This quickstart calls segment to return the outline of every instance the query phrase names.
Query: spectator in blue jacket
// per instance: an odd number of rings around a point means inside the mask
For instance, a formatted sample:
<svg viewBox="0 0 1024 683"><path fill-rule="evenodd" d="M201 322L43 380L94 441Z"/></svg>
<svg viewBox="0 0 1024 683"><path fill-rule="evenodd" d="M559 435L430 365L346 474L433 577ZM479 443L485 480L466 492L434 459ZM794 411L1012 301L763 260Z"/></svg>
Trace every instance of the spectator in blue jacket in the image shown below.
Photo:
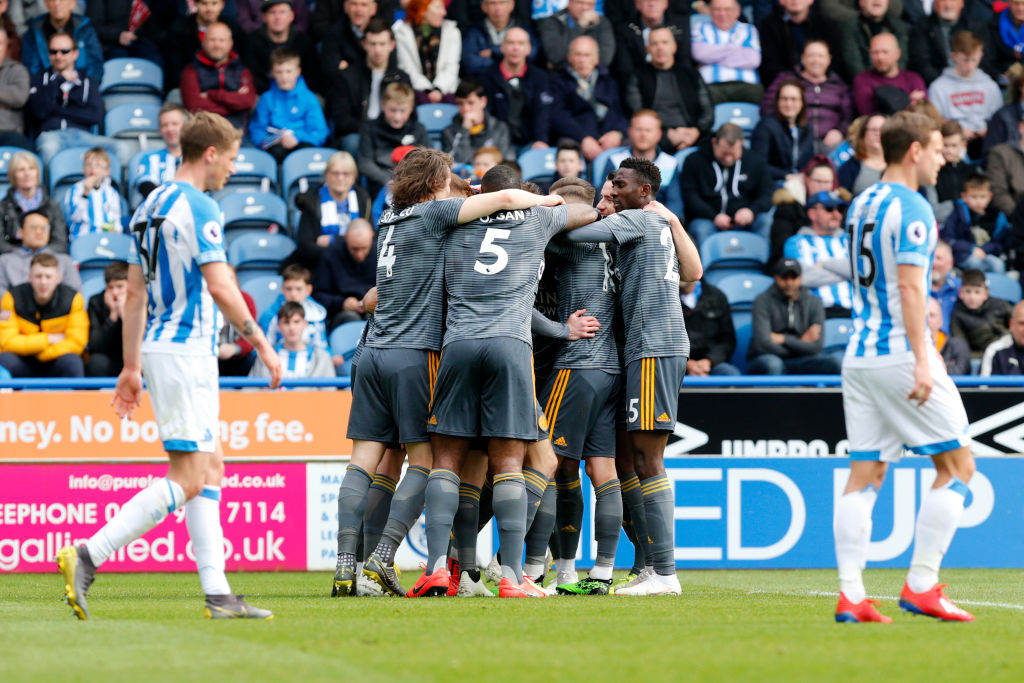
<svg viewBox="0 0 1024 683"><path fill-rule="evenodd" d="M485 16L479 23L464 31L462 44L463 54L461 65L463 73L468 76L481 77L491 66L499 63L503 57L501 45L508 30L515 27L524 28L530 35L531 48L528 59L532 63L537 57L539 50L539 43L528 26L520 23L514 15L515 0L483 0L481 8Z"/></svg>
<svg viewBox="0 0 1024 683"><path fill-rule="evenodd" d="M272 82L269 90L260 97L254 116L249 125L250 139L274 156L279 163L292 151L298 148L323 145L329 132L319 101L306 84L301 74L300 55L290 48L279 48L270 55Z"/></svg>
<svg viewBox="0 0 1024 683"><path fill-rule="evenodd" d="M980 175L967 177L959 198L955 202L953 211L942 228L940 237L952 247L954 264L963 270L975 269L987 272L1004 273L1007 267L1001 256L1005 248L1004 242L1011 228L1008 218L991 203L992 195L989 179ZM988 237L979 241L979 233L985 233L980 237Z"/></svg>
<svg viewBox="0 0 1024 683"><path fill-rule="evenodd" d="M46 0L47 13L38 16L31 20L23 37L22 60L32 76L38 74L51 67L50 54L48 50L49 40L54 34L60 31L70 34L77 46L74 67L96 81L97 86L103 75L103 52L98 36L90 19L74 13L75 0Z"/></svg>
<svg viewBox="0 0 1024 683"><path fill-rule="evenodd" d="M49 38L49 49L53 64L31 77L29 108L38 131L37 149L45 165L60 149L76 146L100 146L117 155L122 164L128 164L133 148L126 142L93 134L90 129L101 124L103 117L103 103L99 90L99 81L75 69L79 51L71 35L65 32L58 32Z"/></svg>
<svg viewBox="0 0 1024 683"><path fill-rule="evenodd" d="M958 298L961 281L953 272L954 263L951 246L941 239L937 243L933 258L931 273L931 287L930 296L938 300L942 308L943 320L942 331L949 335L952 310Z"/></svg>
<svg viewBox="0 0 1024 683"><path fill-rule="evenodd" d="M617 83L604 67L599 67L599 50L597 42L589 36L580 36L571 42L568 54L568 66L553 73L551 77L551 92L554 102L551 119L551 131L557 139L568 138L579 143L586 159L592 162L602 151L621 146L629 124L623 112Z"/></svg>

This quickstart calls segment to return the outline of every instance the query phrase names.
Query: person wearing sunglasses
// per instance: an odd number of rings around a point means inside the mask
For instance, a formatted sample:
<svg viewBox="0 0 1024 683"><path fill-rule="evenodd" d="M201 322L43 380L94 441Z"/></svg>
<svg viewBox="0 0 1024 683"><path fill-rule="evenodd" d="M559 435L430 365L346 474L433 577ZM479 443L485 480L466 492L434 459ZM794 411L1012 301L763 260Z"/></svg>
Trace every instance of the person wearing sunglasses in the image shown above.
<svg viewBox="0 0 1024 683"><path fill-rule="evenodd" d="M23 53L22 60L32 76L41 73L52 66L52 58L48 48L50 40L56 32L64 32L71 36L76 47L74 66L77 70L95 81L98 86L103 74L103 51L94 25L89 18L73 12L76 0L45 0L46 13L39 15L31 20L23 37Z"/></svg>
<svg viewBox="0 0 1024 683"><path fill-rule="evenodd" d="M79 50L72 36L62 31L51 36L48 43L50 66L43 71L32 76L29 103L29 108L34 127L40 132L37 138L37 149L45 166L60 149L77 146L102 147L119 158L122 164L127 164L132 153L132 146L126 142L93 134L90 129L102 123L104 108L99 89L99 81L76 68Z"/></svg>
<svg viewBox="0 0 1024 683"><path fill-rule="evenodd" d="M801 264L803 285L822 301L826 318L847 318L851 317L852 299L851 270L848 254L848 236L842 228L844 212L849 204L837 191L819 191L812 195L807 202L807 214L808 224L785 242L783 257L794 260Z"/></svg>

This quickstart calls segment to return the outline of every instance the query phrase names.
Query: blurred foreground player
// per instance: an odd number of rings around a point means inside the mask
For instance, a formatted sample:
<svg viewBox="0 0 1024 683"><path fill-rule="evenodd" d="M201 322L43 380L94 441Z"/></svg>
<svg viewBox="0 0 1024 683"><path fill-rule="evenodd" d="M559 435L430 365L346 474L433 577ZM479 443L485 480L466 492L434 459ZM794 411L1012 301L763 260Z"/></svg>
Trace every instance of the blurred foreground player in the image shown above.
<svg viewBox="0 0 1024 683"><path fill-rule="evenodd" d="M944 584L938 584L938 569L962 515L975 465L969 446L968 423L962 401L926 329L931 264L938 238L935 219L930 205L918 193L919 186L933 185L944 162L940 129L924 115L899 112L883 125L881 140L887 166L881 180L859 195L849 210L850 257L854 277L853 330L842 366L842 387L850 456L850 475L844 493L835 504L834 534L841 593L835 616L836 622L890 622L866 596L862 578L872 526L872 510L890 462L897 462L905 449L932 458L937 473L932 489L924 496L917 519L912 563L899 601L903 610L948 621L972 621L974 616L954 605L943 593Z"/></svg>
<svg viewBox="0 0 1024 683"><path fill-rule="evenodd" d="M227 120L215 114L197 113L182 131L183 160L174 181L155 188L131 220L135 239L131 255L123 320L124 368L119 377L112 402L118 417L131 419L136 406L141 404L144 373L169 464L168 474L134 496L117 515L84 544L60 549L57 560L65 582L66 600L80 620L88 617L86 597L97 567L119 549L141 536L182 505L206 602L206 617L272 619L273 613L250 605L232 593L224 572L225 563L223 534L219 518L220 484L225 471L219 440L219 396L216 347L218 324L215 305L253 346L268 369L271 389L278 385L281 375L280 361L248 310L226 262L220 207L203 192L221 189L233 171L241 136Z"/></svg>

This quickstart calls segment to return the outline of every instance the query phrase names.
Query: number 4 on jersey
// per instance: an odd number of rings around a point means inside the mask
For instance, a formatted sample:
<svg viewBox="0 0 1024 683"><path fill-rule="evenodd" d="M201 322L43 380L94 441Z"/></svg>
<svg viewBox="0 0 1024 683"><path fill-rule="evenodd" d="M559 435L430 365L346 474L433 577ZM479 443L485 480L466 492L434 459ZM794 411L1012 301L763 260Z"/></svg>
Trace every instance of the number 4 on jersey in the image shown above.
<svg viewBox="0 0 1024 683"><path fill-rule="evenodd" d="M386 277L391 277L393 273L393 268L396 262L395 248L391 241L394 229L393 224L388 229L380 248L380 254L378 258L378 268L386 267Z"/></svg>

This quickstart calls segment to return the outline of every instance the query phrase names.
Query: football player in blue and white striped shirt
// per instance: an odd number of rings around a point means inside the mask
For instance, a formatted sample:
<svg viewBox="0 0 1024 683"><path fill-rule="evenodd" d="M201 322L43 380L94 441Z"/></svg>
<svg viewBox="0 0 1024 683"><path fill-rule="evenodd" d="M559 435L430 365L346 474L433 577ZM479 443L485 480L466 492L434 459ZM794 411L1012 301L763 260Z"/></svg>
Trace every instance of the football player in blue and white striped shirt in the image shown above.
<svg viewBox="0 0 1024 683"><path fill-rule="evenodd" d="M870 186L854 200L847 217L850 239L849 255L854 281L854 328L843 363L842 386L851 468L844 494L835 502L834 531L841 592L835 618L839 622L892 621L874 608L875 601L866 598L862 577L871 535L873 506L890 462L897 462L905 449L933 458L936 474L932 489L924 494L917 519L912 563L899 601L903 610L950 621L972 621L973 616L947 600L938 581L938 570L964 509L970 480L975 470L964 406L926 329L930 268L939 235L931 205L917 192L920 185L933 185L943 163L942 138L936 124L925 115L899 112L886 122L880 134L887 167L880 182Z"/></svg>
<svg viewBox="0 0 1024 683"><path fill-rule="evenodd" d="M224 572L225 561L220 514L220 482L225 470L219 437L219 396L216 342L220 324L217 308L253 346L268 370L271 388L280 382L282 363L251 316L225 259L221 210L205 191L221 189L233 171L241 135L224 117L202 111L191 120L182 132L183 162L172 182L159 186L135 214L131 225L137 239L130 260L123 319L124 341L124 368L118 379L112 402L119 417L130 419L141 401L143 373L169 462L168 474L131 498L110 521L83 545L63 547L58 556L68 602L80 620L89 617L85 598L97 567L108 557L183 506L203 590L208 618L272 618L272 612L253 607L232 593Z"/></svg>

